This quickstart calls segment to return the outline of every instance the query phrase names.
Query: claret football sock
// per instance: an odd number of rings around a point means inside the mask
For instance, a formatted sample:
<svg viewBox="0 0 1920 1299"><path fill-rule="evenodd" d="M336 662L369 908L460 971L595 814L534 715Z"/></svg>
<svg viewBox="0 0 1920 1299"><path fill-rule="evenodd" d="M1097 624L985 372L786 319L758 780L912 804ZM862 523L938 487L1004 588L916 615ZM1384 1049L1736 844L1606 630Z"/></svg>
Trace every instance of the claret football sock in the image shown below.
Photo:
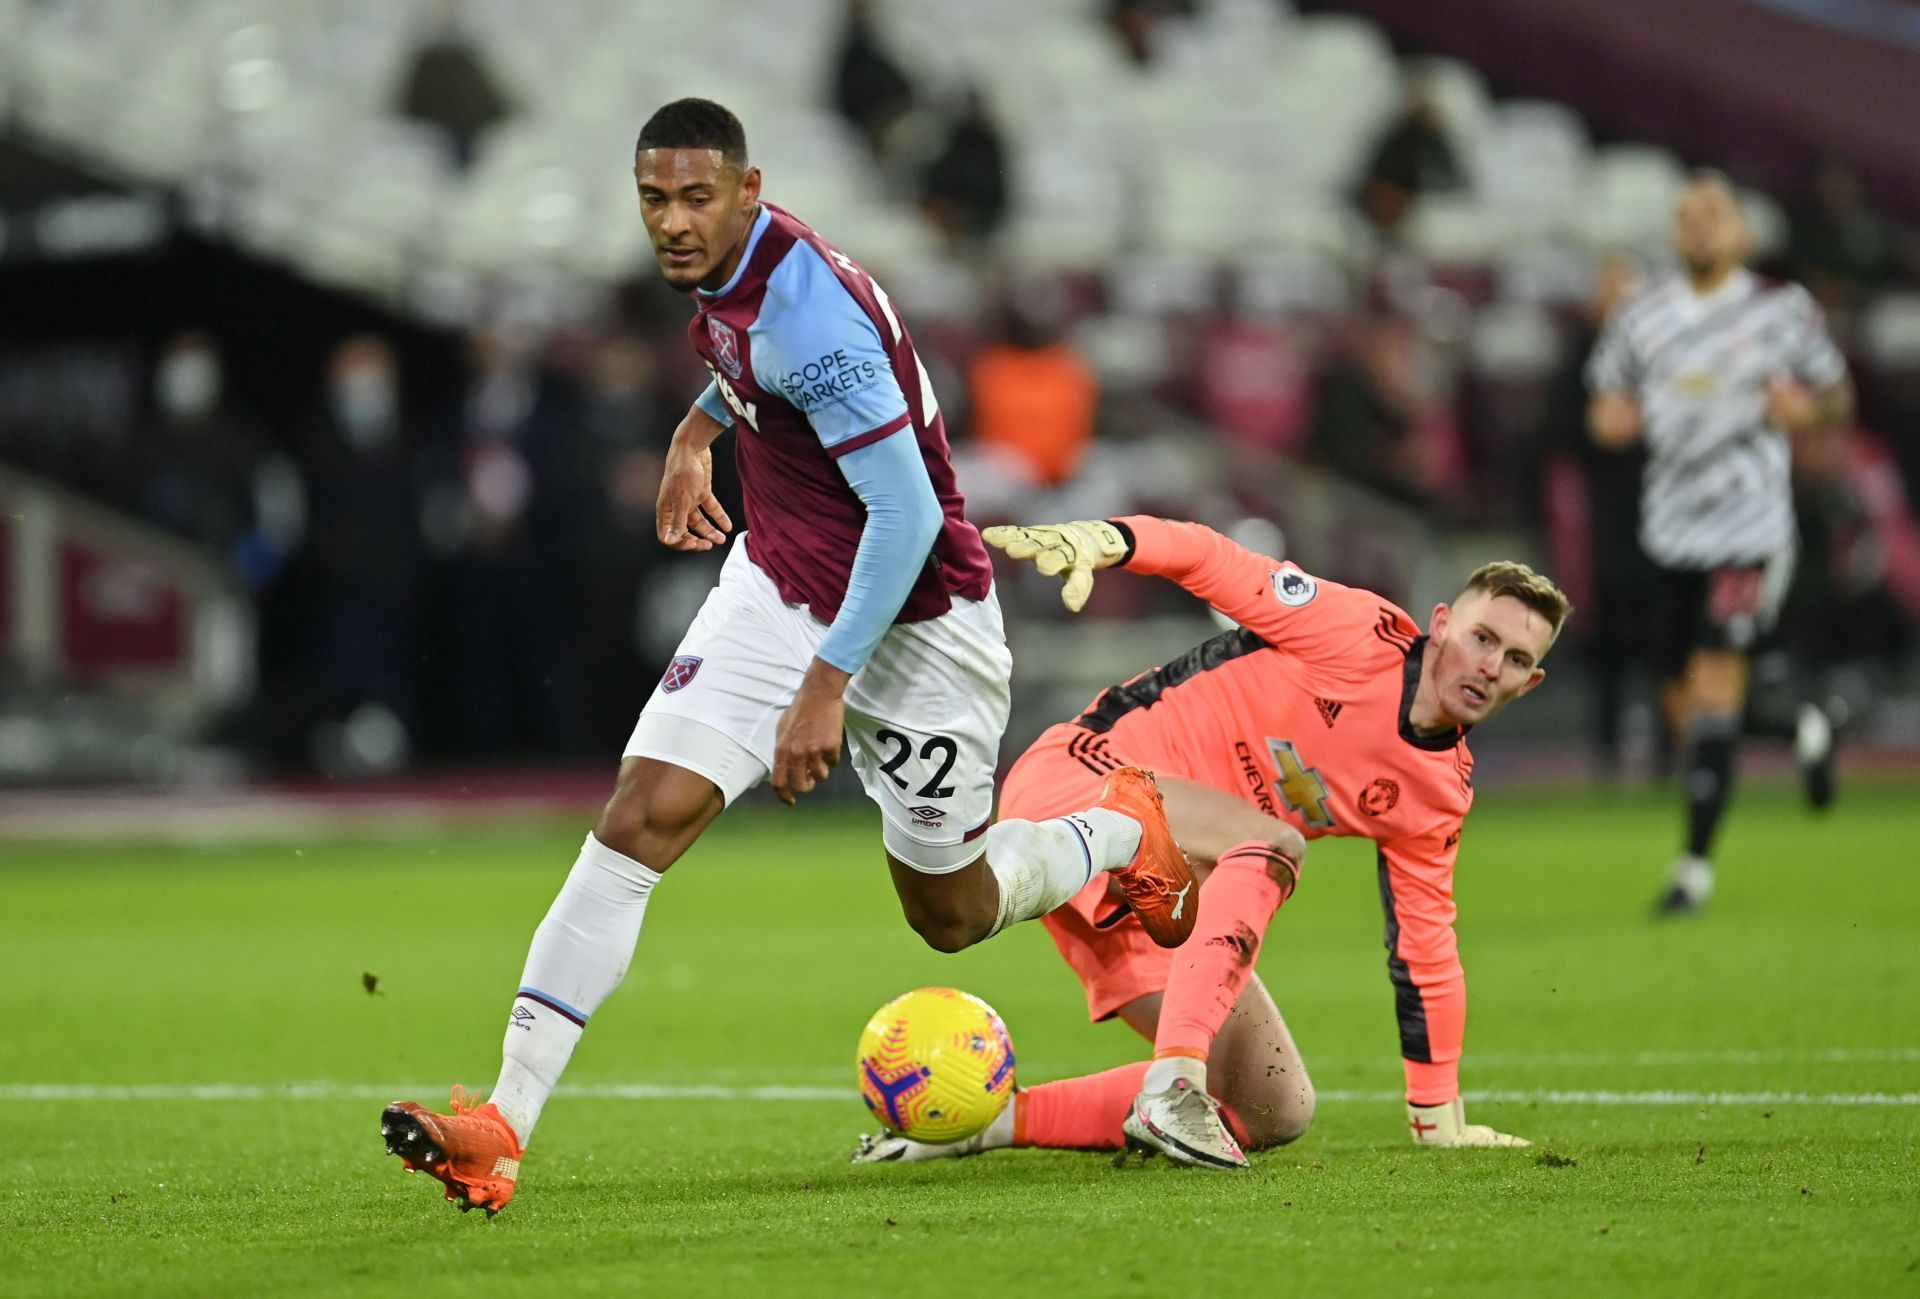
<svg viewBox="0 0 1920 1299"><path fill-rule="evenodd" d="M504 1038L502 1069L491 1098L524 1147L548 1097L557 1085L589 1017L621 982L631 961L650 894L661 874L606 846L589 833L568 878L534 936Z"/></svg>
<svg viewBox="0 0 1920 1299"><path fill-rule="evenodd" d="M998 912L992 933L997 933L1012 924L1046 914L1070 899L1097 873L1127 865L1138 851L1142 828L1133 819L1107 809L1095 808L1046 821L1002 820L987 831L986 860L1001 889Z"/></svg>
<svg viewBox="0 0 1920 1299"><path fill-rule="evenodd" d="M1250 841L1227 850L1201 886L1199 917L1191 937L1175 952L1156 1032L1156 1056L1189 1055L1204 1061L1230 1010L1250 980L1265 931L1292 888L1273 879L1267 870L1275 852L1266 842Z"/></svg>

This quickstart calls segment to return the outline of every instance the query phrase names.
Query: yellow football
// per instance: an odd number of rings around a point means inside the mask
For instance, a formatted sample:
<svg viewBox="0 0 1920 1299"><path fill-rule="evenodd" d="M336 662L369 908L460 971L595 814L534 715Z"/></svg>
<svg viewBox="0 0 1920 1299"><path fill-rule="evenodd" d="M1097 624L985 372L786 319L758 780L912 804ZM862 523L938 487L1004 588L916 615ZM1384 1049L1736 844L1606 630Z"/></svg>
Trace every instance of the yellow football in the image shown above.
<svg viewBox="0 0 1920 1299"><path fill-rule="evenodd" d="M1011 1041L1001 1017L984 1000L952 988L928 987L905 993L878 1009L866 1026L859 1040L856 1062L860 1092L871 1113L891 1132L922 1142L943 1143L962 1140L986 1128L1003 1111L1013 1093L1015 1057Z"/></svg>

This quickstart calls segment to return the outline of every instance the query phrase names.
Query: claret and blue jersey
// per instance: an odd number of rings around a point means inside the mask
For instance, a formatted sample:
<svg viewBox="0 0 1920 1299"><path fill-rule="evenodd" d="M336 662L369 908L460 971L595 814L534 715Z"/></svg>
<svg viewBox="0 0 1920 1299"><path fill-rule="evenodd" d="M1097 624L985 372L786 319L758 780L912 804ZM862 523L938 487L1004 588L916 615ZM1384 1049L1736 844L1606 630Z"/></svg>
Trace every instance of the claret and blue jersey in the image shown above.
<svg viewBox="0 0 1920 1299"><path fill-rule="evenodd" d="M750 559L770 576L783 597L833 624L819 657L849 672L859 669L892 623L926 620L947 612L954 597L983 600L991 587L991 565L955 483L944 424L924 368L891 302L868 274L789 213L763 202L738 269L725 287L701 294L689 336L714 378L697 403L708 416L735 427Z"/></svg>

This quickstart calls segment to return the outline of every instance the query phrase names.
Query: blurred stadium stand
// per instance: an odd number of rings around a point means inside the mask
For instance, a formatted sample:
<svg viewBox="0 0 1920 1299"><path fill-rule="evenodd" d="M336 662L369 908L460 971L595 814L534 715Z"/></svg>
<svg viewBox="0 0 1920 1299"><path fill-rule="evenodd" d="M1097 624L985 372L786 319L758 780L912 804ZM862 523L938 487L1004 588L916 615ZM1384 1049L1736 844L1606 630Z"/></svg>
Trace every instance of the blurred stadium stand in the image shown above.
<svg viewBox="0 0 1920 1299"><path fill-rule="evenodd" d="M950 417L977 519L1156 510L1261 529L1309 567L1387 592L1421 614L1476 563L1497 553L1541 562L1591 608L1593 468L1567 397L1601 263L1622 252L1658 266L1687 165L1733 167L1767 268L1808 279L1827 307L1863 390L1863 430L1809 482L1808 506L1834 512L1830 551L1810 565L1826 635L1797 645L1802 683L1879 703L1856 732L1890 744L1920 742L1909 631L1920 608L1920 551L1908 506L1920 481L1920 302L1908 229L1917 193L1866 114L1764 101L1765 75L1728 83L1736 46L1682 65L1634 7L1520 3L1291 5L1285 0L711 0L698 11L642 0L492 0L0 0L0 446L0 461L95 503L182 532L147 477L103 471L148 462L164 413L155 380L170 339L203 330L218 349L222 398L254 444L240 475L248 525L199 545L194 589L242 591L259 622L257 666L213 683L148 730L176 745L227 744L257 766L374 774L417 763L605 757L621 740L710 577L699 561L664 561L651 539L652 491L665 438L701 378L681 337L686 303L656 285L629 173L632 136L653 106L685 93L718 98L742 116L768 191L877 273L910 320ZM1191 600L1141 583L1103 586L1092 612L1111 637L1065 625L1043 585L1006 591L1018 667L1015 742L1210 626ZM1017 447L969 445L968 374L993 342L1084 357L1098 391L1095 435L1066 482L1021 464ZM328 474L349 487L378 457L391 605L353 606L322 528ZM29 651L49 633L15 624L0 672L9 724L36 692L91 697L101 688ZM1566 668L1518 733L1585 733L1586 704ZM0 781L166 772L92 769L60 747L24 748ZM1746 21L1747 72L1779 56L1782 16L1759 4L1711 0ZM1872 77L1920 59L1897 41L1821 32L1822 58L1861 44ZM1817 159L1853 154L1867 186L1808 186ZM347 338L381 339L393 358L385 380L335 350ZM1005 160L1004 194L978 182L980 158ZM270 504L290 478L294 523ZM15 555L11 607L29 608Z"/></svg>

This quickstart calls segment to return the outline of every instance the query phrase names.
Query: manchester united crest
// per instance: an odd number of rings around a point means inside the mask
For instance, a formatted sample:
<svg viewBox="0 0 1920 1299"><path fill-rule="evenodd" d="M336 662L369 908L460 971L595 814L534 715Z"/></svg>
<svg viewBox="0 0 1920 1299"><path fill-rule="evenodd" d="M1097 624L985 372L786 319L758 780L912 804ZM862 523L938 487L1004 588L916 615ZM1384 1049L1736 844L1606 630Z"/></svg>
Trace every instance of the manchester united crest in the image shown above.
<svg viewBox="0 0 1920 1299"><path fill-rule="evenodd" d="M1392 810L1397 803L1400 793L1399 785L1394 780L1382 777L1374 780L1361 792L1358 800L1361 810L1370 817L1378 817Z"/></svg>
<svg viewBox="0 0 1920 1299"><path fill-rule="evenodd" d="M707 327L717 363L730 379L739 380L744 375L739 340L736 331L729 325L714 316L708 316Z"/></svg>

